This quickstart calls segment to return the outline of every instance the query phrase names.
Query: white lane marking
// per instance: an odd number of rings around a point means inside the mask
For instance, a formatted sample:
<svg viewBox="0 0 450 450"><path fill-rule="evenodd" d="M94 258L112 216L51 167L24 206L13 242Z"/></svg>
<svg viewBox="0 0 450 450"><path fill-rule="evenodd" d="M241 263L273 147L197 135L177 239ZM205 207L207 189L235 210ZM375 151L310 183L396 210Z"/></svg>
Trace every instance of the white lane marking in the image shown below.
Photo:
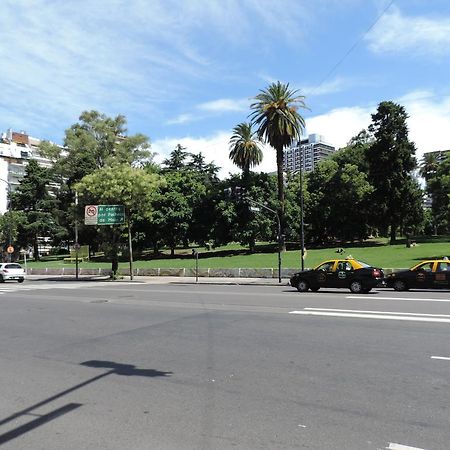
<svg viewBox="0 0 450 450"><path fill-rule="evenodd" d="M390 443L389 447L388 447L385 449L392 450L425 450L425 449L414 447L404 445L395 443Z"/></svg>
<svg viewBox="0 0 450 450"><path fill-rule="evenodd" d="M431 356L431 359L442 360L446 360L450 361L450 357L435 356Z"/></svg>
<svg viewBox="0 0 450 450"><path fill-rule="evenodd" d="M355 310L339 309L323 308L319 308L305 307L304 310L319 311L345 312L354 313L370 313L374 314L395 315L411 316L432 317L437 317L450 318L450 315L440 314L415 313L403 312L380 311L370 310Z"/></svg>
<svg viewBox="0 0 450 450"><path fill-rule="evenodd" d="M291 314L317 316L339 317L350 318L376 319L387 320L410 321L429 322L450 323L450 318L427 317L407 316L391 315L377 314L345 313L334 312L320 311L304 311L292 311L288 313Z"/></svg>
<svg viewBox="0 0 450 450"><path fill-rule="evenodd" d="M346 296L347 299L356 299L377 300L383 300L404 301L417 301L438 302L450 302L450 299L444 299L422 298L416 298L394 297L389 297L369 296L365 295L367 296Z"/></svg>

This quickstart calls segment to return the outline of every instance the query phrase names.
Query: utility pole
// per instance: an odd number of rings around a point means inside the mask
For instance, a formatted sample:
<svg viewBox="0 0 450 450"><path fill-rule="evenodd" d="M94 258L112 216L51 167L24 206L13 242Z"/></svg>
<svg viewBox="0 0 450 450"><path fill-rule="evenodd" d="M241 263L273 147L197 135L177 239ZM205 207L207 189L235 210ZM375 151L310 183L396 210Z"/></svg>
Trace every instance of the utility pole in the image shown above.
<svg viewBox="0 0 450 450"><path fill-rule="evenodd" d="M129 258L130 276L130 280L133 280L133 255L132 244L131 227L130 212L128 208L128 215L127 219L128 223L128 233L129 253Z"/></svg>
<svg viewBox="0 0 450 450"><path fill-rule="evenodd" d="M280 284L281 282L281 269L282 263L281 254L281 250L283 242L283 237L281 233L281 224L280 217L277 211L274 210L261 203L254 200L248 197L247 196L246 198L249 202L267 210L275 215L277 220L277 226L278 230L277 234L278 252L278 280Z"/></svg>
<svg viewBox="0 0 450 450"><path fill-rule="evenodd" d="M304 159L303 158L303 153L300 162L300 197L301 219L300 236L301 244L300 242L301 248L301 269L303 272L304 268L304 210L303 187L303 177L302 175L303 171L303 167L302 169Z"/></svg>
<svg viewBox="0 0 450 450"><path fill-rule="evenodd" d="M75 250L75 254L76 274L76 280L80 279L79 278L79 253L78 232L78 222L77 218L78 200L78 194L76 190L75 192L75 245L74 243Z"/></svg>

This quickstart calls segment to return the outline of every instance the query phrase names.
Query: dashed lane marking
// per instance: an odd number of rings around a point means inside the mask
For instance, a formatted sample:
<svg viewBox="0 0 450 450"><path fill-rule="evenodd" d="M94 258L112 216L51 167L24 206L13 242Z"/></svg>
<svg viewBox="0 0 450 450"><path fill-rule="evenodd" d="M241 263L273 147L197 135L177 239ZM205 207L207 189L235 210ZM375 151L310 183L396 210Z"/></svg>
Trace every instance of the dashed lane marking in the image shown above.
<svg viewBox="0 0 450 450"><path fill-rule="evenodd" d="M450 299L443 299L427 298L393 297L381 297L377 295L378 296L358 296L354 295L356 296L346 296L347 299L356 299L377 300L381 300L404 301L414 301L439 302L450 302Z"/></svg>
<svg viewBox="0 0 450 450"><path fill-rule="evenodd" d="M436 356L431 356L431 359L441 360L445 360L450 361L450 357Z"/></svg>
<svg viewBox="0 0 450 450"><path fill-rule="evenodd" d="M298 311L292 311L288 313L291 314L312 316L338 317L345 318L355 318L370 319L387 320L410 321L427 322L450 323L450 315L441 315L406 313L392 312L372 311L350 310L333 310L323 309L305 308L304 310Z"/></svg>
<svg viewBox="0 0 450 450"><path fill-rule="evenodd" d="M426 449L415 447L413 447L396 443L391 443L388 445L390 446L385 448L388 450L424 450Z"/></svg>

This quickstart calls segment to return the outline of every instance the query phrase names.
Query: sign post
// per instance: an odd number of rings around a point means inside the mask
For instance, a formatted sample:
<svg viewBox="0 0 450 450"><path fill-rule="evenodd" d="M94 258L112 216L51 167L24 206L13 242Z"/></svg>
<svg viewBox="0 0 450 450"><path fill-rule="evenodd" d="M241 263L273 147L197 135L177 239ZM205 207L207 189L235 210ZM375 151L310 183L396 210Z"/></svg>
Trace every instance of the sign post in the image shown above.
<svg viewBox="0 0 450 450"><path fill-rule="evenodd" d="M126 223L125 210L124 205L87 205L85 208L85 225L122 225ZM128 213L128 238L129 244L130 266L130 279L133 280L133 258L132 251L131 228L130 218Z"/></svg>

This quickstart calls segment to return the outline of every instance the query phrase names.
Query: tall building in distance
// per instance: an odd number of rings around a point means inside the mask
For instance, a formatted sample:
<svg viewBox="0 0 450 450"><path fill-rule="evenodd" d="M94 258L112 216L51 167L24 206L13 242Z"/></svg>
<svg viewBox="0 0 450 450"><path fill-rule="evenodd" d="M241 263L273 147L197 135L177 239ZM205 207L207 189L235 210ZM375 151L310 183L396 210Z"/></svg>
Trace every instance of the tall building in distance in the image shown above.
<svg viewBox="0 0 450 450"><path fill-rule="evenodd" d="M51 167L52 164L50 160L41 156L39 152L39 145L41 140L34 138L23 132L15 132L10 129L6 132L1 134L0 141L0 214L3 214L8 208L8 191L14 192L24 175L29 160L34 159L43 167Z"/></svg>
<svg viewBox="0 0 450 450"><path fill-rule="evenodd" d="M296 172L301 170L304 172L309 172L314 170L318 162L328 157L336 151L335 147L326 142L323 136L318 134L310 134L308 138L297 141L290 148L285 150L284 155L284 172Z"/></svg>

